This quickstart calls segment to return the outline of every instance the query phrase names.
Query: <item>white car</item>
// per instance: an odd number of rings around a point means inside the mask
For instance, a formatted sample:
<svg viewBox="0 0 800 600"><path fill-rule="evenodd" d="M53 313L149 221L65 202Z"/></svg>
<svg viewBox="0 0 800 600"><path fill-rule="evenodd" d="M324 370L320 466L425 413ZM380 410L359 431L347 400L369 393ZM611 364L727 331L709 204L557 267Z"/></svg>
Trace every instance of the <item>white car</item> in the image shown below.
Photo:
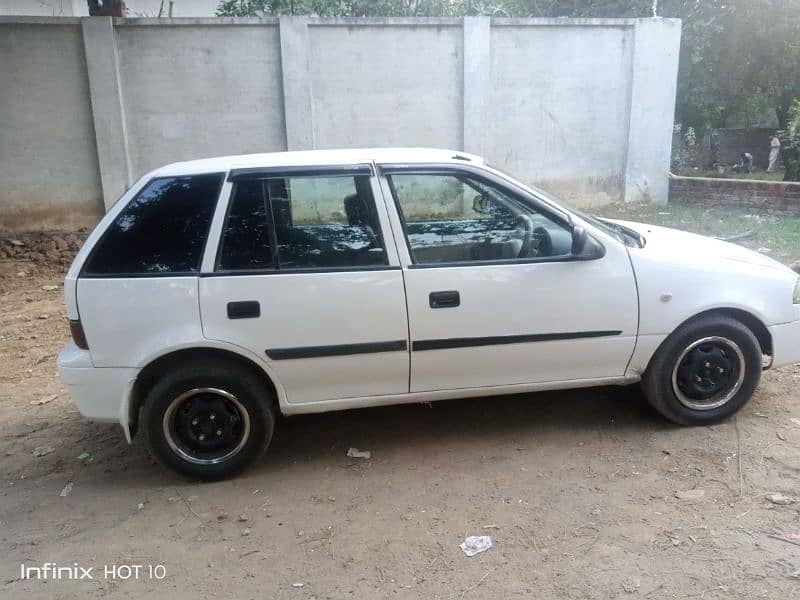
<svg viewBox="0 0 800 600"><path fill-rule="evenodd" d="M226 157L173 164L144 175L103 218L78 254L65 280L65 297L73 338L58 358L60 372L82 414L94 420L120 422L128 439L141 430L157 460L182 473L203 478L225 477L260 456L268 446L278 416L463 397L642 382L648 400L668 419L685 425L713 423L732 414L751 398L763 367L800 362L800 290L797 274L774 260L735 245L661 227L599 219L568 208L486 165L480 157L447 150L370 149L298 152Z"/></svg>

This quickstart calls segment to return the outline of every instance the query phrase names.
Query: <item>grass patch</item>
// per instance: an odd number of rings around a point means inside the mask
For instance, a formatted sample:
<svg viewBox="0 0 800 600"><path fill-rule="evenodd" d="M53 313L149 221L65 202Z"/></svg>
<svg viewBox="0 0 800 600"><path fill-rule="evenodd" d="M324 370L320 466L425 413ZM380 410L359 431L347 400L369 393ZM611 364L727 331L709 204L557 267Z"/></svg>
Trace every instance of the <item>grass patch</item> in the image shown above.
<svg viewBox="0 0 800 600"><path fill-rule="evenodd" d="M748 248L762 252L784 263L789 264L800 259L800 216L783 216L758 213L748 209L718 206L712 207L704 207L670 203L666 205L643 204L621 205L609 205L597 208L592 211L599 216L636 221L678 229L713 237L727 237L751 231L753 235L733 242Z"/></svg>

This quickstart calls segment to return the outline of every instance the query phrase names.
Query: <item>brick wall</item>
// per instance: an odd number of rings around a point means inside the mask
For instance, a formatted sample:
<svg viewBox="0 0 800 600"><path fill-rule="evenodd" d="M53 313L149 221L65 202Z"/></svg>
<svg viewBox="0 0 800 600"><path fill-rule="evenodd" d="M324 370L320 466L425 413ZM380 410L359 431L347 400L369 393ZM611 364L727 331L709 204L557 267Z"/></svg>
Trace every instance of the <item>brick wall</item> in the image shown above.
<svg viewBox="0 0 800 600"><path fill-rule="evenodd" d="M671 202L711 206L716 205L736 206L783 213L800 214L800 182L786 182L688 177L670 175L669 192Z"/></svg>

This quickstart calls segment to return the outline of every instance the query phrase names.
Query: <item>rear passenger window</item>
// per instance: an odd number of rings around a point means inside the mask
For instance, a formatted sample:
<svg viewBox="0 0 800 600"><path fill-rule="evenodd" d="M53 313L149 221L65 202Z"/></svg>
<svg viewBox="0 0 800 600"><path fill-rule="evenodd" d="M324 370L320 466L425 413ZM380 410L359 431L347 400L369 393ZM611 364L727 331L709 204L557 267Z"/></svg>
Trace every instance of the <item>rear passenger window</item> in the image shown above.
<svg viewBox="0 0 800 600"><path fill-rule="evenodd" d="M97 276L112 275L173 274L195 273L199 271L204 248L222 181L222 174L159 178L151 181L122 211L108 228L93 250L84 268L84 274Z"/></svg>
<svg viewBox="0 0 800 600"><path fill-rule="evenodd" d="M369 266L386 264L386 258L377 215L368 177L302 177L266 180L274 218L280 268L321 268Z"/></svg>
<svg viewBox="0 0 800 600"><path fill-rule="evenodd" d="M369 177L353 176L296 177L243 180L236 184L222 237L217 269L223 271L265 269L351 268L386 265L387 259ZM273 245L277 251L277 264L273 264Z"/></svg>
<svg viewBox="0 0 800 600"><path fill-rule="evenodd" d="M217 270L226 271L269 269L273 267L268 220L266 197L264 191L265 181L251 180L237 183L234 189L228 214L223 231Z"/></svg>

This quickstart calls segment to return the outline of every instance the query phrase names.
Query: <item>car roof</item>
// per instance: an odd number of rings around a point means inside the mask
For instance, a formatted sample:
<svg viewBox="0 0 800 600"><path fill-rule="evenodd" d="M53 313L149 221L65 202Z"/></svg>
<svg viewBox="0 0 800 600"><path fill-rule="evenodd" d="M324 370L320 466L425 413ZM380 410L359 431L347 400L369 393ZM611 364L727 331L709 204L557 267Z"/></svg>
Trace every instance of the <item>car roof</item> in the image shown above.
<svg viewBox="0 0 800 600"><path fill-rule="evenodd" d="M478 156L454 150L423 148L366 148L362 149L338 149L282 152L215 157L170 164L153 171L151 176L174 176L227 171L238 168L293 166L319 166L331 164L357 164L374 161L380 163L463 163L468 161L474 164L483 164L484 160Z"/></svg>

